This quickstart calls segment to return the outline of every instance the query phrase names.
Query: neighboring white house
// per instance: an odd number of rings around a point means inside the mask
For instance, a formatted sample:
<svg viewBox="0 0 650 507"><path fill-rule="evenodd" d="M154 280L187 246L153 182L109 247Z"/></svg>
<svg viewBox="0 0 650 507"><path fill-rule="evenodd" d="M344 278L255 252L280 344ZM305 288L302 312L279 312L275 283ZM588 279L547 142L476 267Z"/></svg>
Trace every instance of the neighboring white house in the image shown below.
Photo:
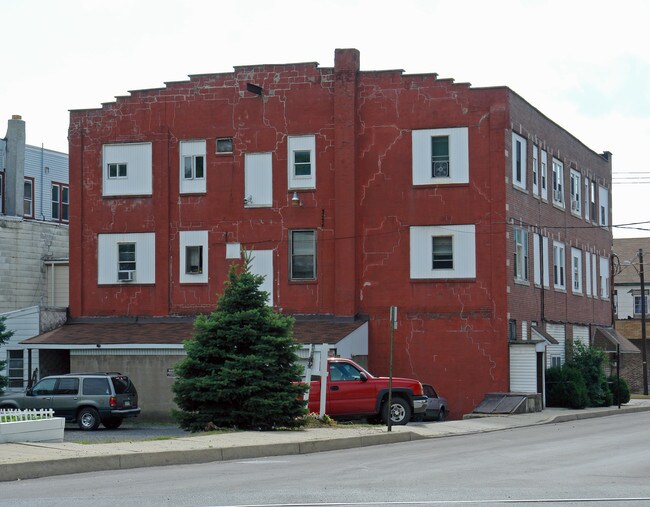
<svg viewBox="0 0 650 507"><path fill-rule="evenodd" d="M650 274L647 269L650 264L650 238L624 238L622 239L614 239L614 252L617 258L617 268L614 274L614 298L616 319L639 319L641 315L641 304L642 306L640 279L640 267L639 250L643 250L644 262L645 294L646 300L646 316L650 316L649 300L650 288Z"/></svg>
<svg viewBox="0 0 650 507"><path fill-rule="evenodd" d="M19 342L64 324L68 304L69 212L70 197L68 167L68 154L25 144L25 122L16 114L8 122L7 135L0 140L0 314L7 317L6 328L15 332L9 344L0 348L0 359L8 360L8 371L0 373L9 376L11 388L22 388L38 366L38 356L31 356L31 362Z"/></svg>

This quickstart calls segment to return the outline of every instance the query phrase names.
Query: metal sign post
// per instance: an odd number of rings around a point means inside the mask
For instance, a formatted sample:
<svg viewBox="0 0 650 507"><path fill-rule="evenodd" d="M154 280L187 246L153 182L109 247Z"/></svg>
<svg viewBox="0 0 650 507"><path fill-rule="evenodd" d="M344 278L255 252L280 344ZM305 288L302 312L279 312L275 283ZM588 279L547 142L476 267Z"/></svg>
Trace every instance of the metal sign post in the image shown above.
<svg viewBox="0 0 650 507"><path fill-rule="evenodd" d="M393 374L392 376L393 358L394 331L397 327L397 306L390 306L390 343L389 366L389 383L388 396L387 419L387 431L392 432L391 410L392 404L392 382Z"/></svg>

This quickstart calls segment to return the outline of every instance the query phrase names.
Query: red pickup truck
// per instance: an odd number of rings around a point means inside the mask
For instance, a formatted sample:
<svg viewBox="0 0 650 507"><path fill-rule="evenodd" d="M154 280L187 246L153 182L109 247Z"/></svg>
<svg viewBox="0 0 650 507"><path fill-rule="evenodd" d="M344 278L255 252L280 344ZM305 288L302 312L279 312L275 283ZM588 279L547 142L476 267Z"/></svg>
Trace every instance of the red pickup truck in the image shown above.
<svg viewBox="0 0 650 507"><path fill-rule="evenodd" d="M406 425L414 414L425 414L428 398L424 395L422 384L417 380L393 377L390 412L388 406L389 377L375 377L352 360L341 358L329 358L327 362L328 371L326 405L325 413L334 418L355 418L364 417L372 419L380 419L387 424L389 411L392 425ZM309 412L320 413L321 381L319 377L316 381L312 376L308 404Z"/></svg>

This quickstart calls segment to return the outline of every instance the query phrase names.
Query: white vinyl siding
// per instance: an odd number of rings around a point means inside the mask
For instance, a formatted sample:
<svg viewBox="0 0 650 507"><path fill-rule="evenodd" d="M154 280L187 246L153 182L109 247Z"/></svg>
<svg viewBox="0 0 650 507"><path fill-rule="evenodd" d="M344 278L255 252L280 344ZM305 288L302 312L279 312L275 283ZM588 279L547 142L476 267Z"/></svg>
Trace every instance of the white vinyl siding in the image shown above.
<svg viewBox="0 0 650 507"><path fill-rule="evenodd" d="M7 392L16 392L23 391L27 384L30 374L28 370L28 353L25 345L19 344L24 340L31 338L40 334L39 326L40 320L40 310L39 306L32 306L18 310L0 314L1 316L6 318L5 325L7 330L15 332L4 345L0 345L0 360L6 360L8 355L8 350L20 350L23 354L23 371L22 384L19 378L16 379L15 384L21 384L15 387L7 386ZM38 349L32 349L32 368L39 368L39 353ZM7 376L9 364L6 364L4 370L0 369L0 375ZM11 355L19 355L15 353Z"/></svg>
<svg viewBox="0 0 650 507"><path fill-rule="evenodd" d="M263 207L272 207L272 153L256 153L245 155L245 187L244 204L246 208Z"/></svg>
<svg viewBox="0 0 650 507"><path fill-rule="evenodd" d="M581 326L573 325L573 341L582 343L585 347L589 347L589 328L586 326Z"/></svg>
<svg viewBox="0 0 650 507"><path fill-rule="evenodd" d="M206 193L207 170L206 149L206 140L195 140L193 141L180 141L179 146L180 157L179 162L180 194L187 194Z"/></svg>
<svg viewBox="0 0 650 507"><path fill-rule="evenodd" d="M548 344L546 348L547 354L547 368L552 366L553 357L557 357L561 365L565 363L566 355L565 347L566 339L565 324L547 324L546 331L554 338L558 341L558 344Z"/></svg>
<svg viewBox="0 0 650 507"><path fill-rule="evenodd" d="M412 171L413 185L452 184L469 183L469 160L468 127L458 128L412 130ZM448 137L449 162L448 177L433 177L432 142L433 137Z"/></svg>
<svg viewBox="0 0 650 507"><path fill-rule="evenodd" d="M599 267L600 277L600 298L606 300L610 299L609 288L609 259L606 257L600 257L600 263Z"/></svg>
<svg viewBox="0 0 650 507"><path fill-rule="evenodd" d="M582 294L582 276L583 272L582 265L582 250L575 248L571 248L571 254L572 292L576 294Z"/></svg>
<svg viewBox="0 0 650 507"><path fill-rule="evenodd" d="M537 356L535 344L510 344L510 392L525 393L537 393Z"/></svg>
<svg viewBox="0 0 650 507"><path fill-rule="evenodd" d="M53 219L51 208L52 203L51 196L47 193L51 191L52 183L62 184L68 186L69 180L68 171L68 155L40 147L25 145L25 161L24 176L34 180L34 216L36 219L48 221Z"/></svg>
<svg viewBox="0 0 650 507"><path fill-rule="evenodd" d="M180 231L179 237L180 249L179 256L180 260L179 265L179 279L180 283L208 283L208 231ZM190 255L196 254L200 255L200 269L188 269L188 260L194 266L196 263L195 259L188 259L188 246L190 249Z"/></svg>
<svg viewBox="0 0 650 507"><path fill-rule="evenodd" d="M266 305L273 306L274 297L273 293L274 279L273 258L274 250L251 250L251 257L250 272L256 275L264 276L264 280L259 290L266 291L269 295Z"/></svg>
<svg viewBox="0 0 650 507"><path fill-rule="evenodd" d="M152 195L152 143L131 143L129 144L115 144L103 146L103 189L102 196ZM126 165L126 177L109 178L109 168L111 164Z"/></svg>
<svg viewBox="0 0 650 507"><path fill-rule="evenodd" d="M314 135L308 135L306 136L288 136L288 152L287 156L288 162L288 189L316 189L316 144ZM309 167L307 164L306 152L309 152Z"/></svg>
<svg viewBox="0 0 650 507"><path fill-rule="evenodd" d="M468 279L476 277L476 262L475 225L418 226L410 226L410 279ZM451 269L434 269L433 262L433 237L451 237L453 266Z"/></svg>
<svg viewBox="0 0 650 507"><path fill-rule="evenodd" d="M519 188L526 189L526 172L527 166L526 162L527 148L527 143L526 139L513 132L512 135L512 180L514 185Z"/></svg>
<svg viewBox="0 0 650 507"><path fill-rule="evenodd" d="M98 234L98 284L108 284L127 283L118 281L118 245L125 243L135 243L135 269L132 284L155 284L155 233L125 233L123 234Z"/></svg>
<svg viewBox="0 0 650 507"><path fill-rule="evenodd" d="M609 227L609 199L608 190L600 185L599 188L599 212L598 223L603 227Z"/></svg>

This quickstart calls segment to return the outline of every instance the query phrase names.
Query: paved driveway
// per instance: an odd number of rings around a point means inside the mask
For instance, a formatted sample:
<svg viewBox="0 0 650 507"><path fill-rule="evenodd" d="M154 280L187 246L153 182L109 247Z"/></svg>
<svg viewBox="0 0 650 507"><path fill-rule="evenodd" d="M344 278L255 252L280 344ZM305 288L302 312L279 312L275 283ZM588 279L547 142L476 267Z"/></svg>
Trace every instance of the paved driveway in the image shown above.
<svg viewBox="0 0 650 507"><path fill-rule="evenodd" d="M162 424L139 422L129 422L125 421L121 427L117 429L107 429L102 426L96 431L81 431L76 424L66 424L64 435L64 441L69 442L96 443L103 443L121 441L155 439L161 439L189 435L192 433L183 430L173 424Z"/></svg>

